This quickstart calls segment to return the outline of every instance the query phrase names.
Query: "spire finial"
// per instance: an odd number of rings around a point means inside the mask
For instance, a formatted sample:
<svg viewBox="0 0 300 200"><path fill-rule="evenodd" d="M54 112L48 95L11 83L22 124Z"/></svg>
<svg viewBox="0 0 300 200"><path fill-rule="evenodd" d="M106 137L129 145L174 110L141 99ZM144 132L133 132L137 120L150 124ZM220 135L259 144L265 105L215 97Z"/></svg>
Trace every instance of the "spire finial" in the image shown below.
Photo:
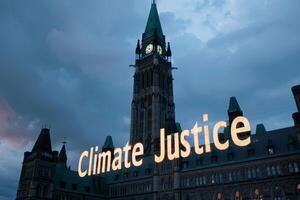
<svg viewBox="0 0 300 200"><path fill-rule="evenodd" d="M63 141L62 143L64 146L67 142L66 141L66 137L63 137Z"/></svg>
<svg viewBox="0 0 300 200"><path fill-rule="evenodd" d="M157 1L153 0L152 4L156 4L156 2Z"/></svg>

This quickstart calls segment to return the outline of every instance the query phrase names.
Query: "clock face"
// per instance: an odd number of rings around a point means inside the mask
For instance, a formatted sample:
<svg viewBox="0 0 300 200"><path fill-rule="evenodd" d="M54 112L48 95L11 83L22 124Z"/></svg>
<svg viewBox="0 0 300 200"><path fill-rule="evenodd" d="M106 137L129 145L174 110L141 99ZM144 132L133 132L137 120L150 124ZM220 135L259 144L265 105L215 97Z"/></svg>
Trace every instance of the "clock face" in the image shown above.
<svg viewBox="0 0 300 200"><path fill-rule="evenodd" d="M152 44L148 44L146 47L145 52L147 54L151 53L153 50L153 45Z"/></svg>
<svg viewBox="0 0 300 200"><path fill-rule="evenodd" d="M162 54L162 48L159 44L157 47L157 51L161 56Z"/></svg>

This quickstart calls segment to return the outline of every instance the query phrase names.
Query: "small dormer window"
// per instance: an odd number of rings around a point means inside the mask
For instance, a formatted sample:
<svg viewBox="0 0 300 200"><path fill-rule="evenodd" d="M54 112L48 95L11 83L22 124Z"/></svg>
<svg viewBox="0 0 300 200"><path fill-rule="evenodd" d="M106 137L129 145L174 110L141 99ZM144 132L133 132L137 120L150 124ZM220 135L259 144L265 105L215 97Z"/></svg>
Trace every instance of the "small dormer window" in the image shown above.
<svg viewBox="0 0 300 200"><path fill-rule="evenodd" d="M125 172L124 174L124 178L128 178L129 175L128 172Z"/></svg>
<svg viewBox="0 0 300 200"><path fill-rule="evenodd" d="M135 176L133 177L137 177L138 175L138 171L134 171L133 175Z"/></svg>

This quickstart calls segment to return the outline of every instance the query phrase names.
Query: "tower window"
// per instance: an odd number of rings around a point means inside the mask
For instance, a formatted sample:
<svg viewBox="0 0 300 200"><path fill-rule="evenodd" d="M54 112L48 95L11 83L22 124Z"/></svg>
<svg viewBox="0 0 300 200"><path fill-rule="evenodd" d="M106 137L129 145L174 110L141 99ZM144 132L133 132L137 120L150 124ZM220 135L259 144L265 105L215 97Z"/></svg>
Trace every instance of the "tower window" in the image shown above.
<svg viewBox="0 0 300 200"><path fill-rule="evenodd" d="M275 152L274 148L275 147L272 146L268 147L268 153L269 155L273 155Z"/></svg>

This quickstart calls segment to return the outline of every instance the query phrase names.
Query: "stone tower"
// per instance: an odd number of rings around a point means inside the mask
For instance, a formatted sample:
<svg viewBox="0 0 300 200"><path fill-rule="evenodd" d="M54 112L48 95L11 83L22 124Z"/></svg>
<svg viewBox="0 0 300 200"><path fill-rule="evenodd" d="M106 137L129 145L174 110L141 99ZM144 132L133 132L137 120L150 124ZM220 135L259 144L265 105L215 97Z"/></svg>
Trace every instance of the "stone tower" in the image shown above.
<svg viewBox="0 0 300 200"><path fill-rule="evenodd" d="M297 86L292 87L292 90L295 101L297 108L297 112L293 113L294 124L296 128L297 132L297 137L300 144L300 85L295 85Z"/></svg>
<svg viewBox="0 0 300 200"><path fill-rule="evenodd" d="M24 152L24 158L22 168L17 194L17 199L52 199L53 191L53 180L56 162L57 162L58 152L56 151L52 151L50 136L50 129L43 128L31 152ZM65 153L65 149L64 146L60 155L60 163L65 164L67 159Z"/></svg>
<svg viewBox="0 0 300 200"><path fill-rule="evenodd" d="M139 142L143 142L146 154L154 151L153 150L157 149L155 144L159 144L159 138L160 128L166 128L166 134L174 133L176 131L175 116L175 108L173 94L173 82L171 58L172 54L171 51L170 44L166 42L162 29L157 9L155 2L153 2L151 7L145 31L142 36L142 41L137 40L136 55L134 79L132 105L131 106L131 119L130 142L132 144Z"/></svg>

